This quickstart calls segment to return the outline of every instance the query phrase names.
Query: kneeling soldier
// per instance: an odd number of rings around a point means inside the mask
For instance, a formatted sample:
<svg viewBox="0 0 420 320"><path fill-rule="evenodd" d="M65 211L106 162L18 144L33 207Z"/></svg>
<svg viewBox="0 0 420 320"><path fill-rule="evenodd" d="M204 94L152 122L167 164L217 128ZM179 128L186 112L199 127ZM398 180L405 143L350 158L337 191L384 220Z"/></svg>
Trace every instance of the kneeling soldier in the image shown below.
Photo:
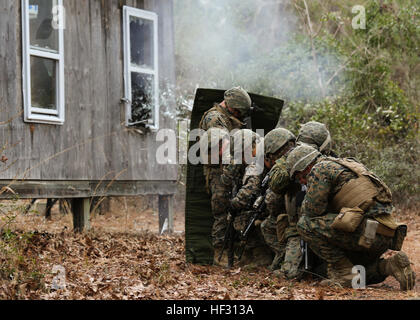
<svg viewBox="0 0 420 320"><path fill-rule="evenodd" d="M285 219L279 216L277 227L278 239L284 239L286 244L284 260L280 270L275 274L280 274L289 279L302 278L304 269L301 266L304 256L302 250L302 242L297 231L296 226L300 216L300 208L305 193L299 183L291 180L286 167L286 159L288 155L295 147L292 139L291 141L283 154L284 156L277 160L273 168L270 173L271 177L270 188L276 193L284 196L287 215ZM296 141L296 145L307 144L317 149L323 154L328 155L335 153L331 150L332 142L330 132L324 124L313 121L305 124L301 127ZM316 265L305 266L309 268L313 268L316 274L325 274L325 267L323 261L317 261Z"/></svg>
<svg viewBox="0 0 420 320"><path fill-rule="evenodd" d="M265 241L275 254L273 261L269 268L271 270L276 270L280 268L284 258L286 245L285 231L289 224L285 204L284 197L290 183L289 178L287 174L285 186L278 194L268 189L265 200L266 206L267 217L261 225L261 230ZM265 166L269 171L273 168L277 161L286 155L291 149L295 147L295 143L296 137L288 130L282 128L278 128L268 133L264 139L265 151Z"/></svg>
<svg viewBox="0 0 420 320"><path fill-rule="evenodd" d="M307 192L301 208L301 217L297 225L298 232L316 254L328 263L328 275L329 279L320 283L325 285L338 284L345 287L351 287L354 276L352 268L356 265L364 266L366 273L365 284L374 284L382 282L391 275L399 281L401 290L413 289L415 282L415 274L411 268L410 261L406 254L400 251L408 228L404 225L397 224L391 216L393 210L391 193L388 187L362 164L351 158L342 159L322 156L319 151L309 146L303 145L293 150L287 157L287 168L291 178L299 180L301 184L307 185ZM379 258L389 249L399 251L396 255L388 259Z"/></svg>
<svg viewBox="0 0 420 320"><path fill-rule="evenodd" d="M261 191L261 185L263 177L263 165L256 162L257 149L263 140L259 135L247 129L237 131L232 137L231 142L231 153L234 157L232 164L224 166L222 175L220 179L227 189L233 190L234 185L236 190L232 196L230 203L231 211L236 212L233 225L237 233L244 231L252 215L251 208ZM270 250L265 245L259 228L255 228L250 234L246 244L242 258L238 265L243 266L247 265L258 266L265 266L271 263L272 257ZM235 144L241 142L242 148L235 148Z"/></svg>

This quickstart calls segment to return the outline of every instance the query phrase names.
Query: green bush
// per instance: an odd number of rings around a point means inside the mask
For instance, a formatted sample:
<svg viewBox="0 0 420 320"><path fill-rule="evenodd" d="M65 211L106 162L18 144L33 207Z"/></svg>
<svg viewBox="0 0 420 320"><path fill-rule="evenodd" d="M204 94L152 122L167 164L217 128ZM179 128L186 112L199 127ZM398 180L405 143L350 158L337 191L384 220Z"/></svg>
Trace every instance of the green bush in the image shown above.
<svg viewBox="0 0 420 320"><path fill-rule="evenodd" d="M367 114L358 114L358 108L341 98L333 101L327 99L321 102L312 104L299 102L289 104L283 115L283 120L287 126L297 133L301 124L312 120L325 123L330 130L334 141L334 148L340 156L349 156L356 157L383 179L390 186L398 200L405 200L409 197L413 197L412 202L420 200L417 193L419 189L420 171L418 160L420 155L420 149L418 141L415 137L416 128L409 129L401 124L398 117L395 122L397 123L394 127L392 119L388 126L379 126L375 119ZM406 136L400 136L402 131L410 131Z"/></svg>

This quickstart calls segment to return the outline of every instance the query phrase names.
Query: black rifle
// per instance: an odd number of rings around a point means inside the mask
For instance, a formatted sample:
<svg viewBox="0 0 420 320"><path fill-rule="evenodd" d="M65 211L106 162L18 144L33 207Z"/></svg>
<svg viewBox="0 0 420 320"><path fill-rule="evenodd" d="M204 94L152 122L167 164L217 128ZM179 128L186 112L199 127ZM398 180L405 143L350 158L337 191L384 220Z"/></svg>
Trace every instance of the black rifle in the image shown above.
<svg viewBox="0 0 420 320"><path fill-rule="evenodd" d="M258 220L265 210L266 206L265 200L266 196L266 193L270 179L268 174L263 181L261 185L261 193L259 197L254 201L252 208L252 214L250 219L245 229L241 232L240 237L241 245L239 251L238 261L240 261L244 252L246 245L248 241L249 235L254 226L256 221Z"/></svg>
<svg viewBox="0 0 420 320"><path fill-rule="evenodd" d="M230 268L233 266L234 260L234 244L236 236L236 231L235 231L233 223L236 216L236 211L231 208L229 209L228 210L228 215L227 219L228 223L225 233L223 245L222 249L218 258L219 263L227 247L228 253L228 263L227 267ZM235 197L238 191L236 185L235 185L232 192L232 198Z"/></svg>

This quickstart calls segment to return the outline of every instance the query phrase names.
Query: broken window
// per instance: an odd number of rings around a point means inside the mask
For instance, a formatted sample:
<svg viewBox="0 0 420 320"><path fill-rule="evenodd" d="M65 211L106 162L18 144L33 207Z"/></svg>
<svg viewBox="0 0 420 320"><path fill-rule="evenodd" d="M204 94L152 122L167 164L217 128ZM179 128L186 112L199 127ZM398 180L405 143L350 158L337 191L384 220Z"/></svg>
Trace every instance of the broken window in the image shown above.
<svg viewBox="0 0 420 320"><path fill-rule="evenodd" d="M53 123L60 124L64 123L64 64L63 53L64 49L63 34L63 24L64 18L63 11L62 0L22 0L22 24L23 46L23 78L24 100L24 117L27 122Z"/></svg>
<svg viewBox="0 0 420 320"><path fill-rule="evenodd" d="M155 13L129 7L124 7L124 48L125 70L125 91L126 113L126 122L127 126L142 126L157 130L159 126L159 89L158 66L158 35L157 16Z"/></svg>

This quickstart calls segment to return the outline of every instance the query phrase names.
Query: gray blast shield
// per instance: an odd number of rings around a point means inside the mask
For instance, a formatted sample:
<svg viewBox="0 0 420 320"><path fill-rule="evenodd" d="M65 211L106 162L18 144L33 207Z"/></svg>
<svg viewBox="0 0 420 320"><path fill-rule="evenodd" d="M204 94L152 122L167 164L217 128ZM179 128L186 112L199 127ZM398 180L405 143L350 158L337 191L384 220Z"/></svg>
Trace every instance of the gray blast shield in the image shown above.
<svg viewBox="0 0 420 320"><path fill-rule="evenodd" d="M186 261L190 263L204 265L211 265L213 262L213 257L214 253L212 245L211 232L214 219L211 210L211 200L210 196L206 191L205 180L202 164L192 165L188 161L186 183L185 231L186 249ZM246 121L248 127L255 131L258 129L264 129L265 134L276 128L284 105L284 101L279 99L249 93L253 103L253 110L250 117L251 121ZM213 107L214 103L221 103L224 99L224 92L227 90L205 89L197 89L191 120L190 130L197 129L204 113ZM195 141L190 141L188 150L197 142Z"/></svg>

